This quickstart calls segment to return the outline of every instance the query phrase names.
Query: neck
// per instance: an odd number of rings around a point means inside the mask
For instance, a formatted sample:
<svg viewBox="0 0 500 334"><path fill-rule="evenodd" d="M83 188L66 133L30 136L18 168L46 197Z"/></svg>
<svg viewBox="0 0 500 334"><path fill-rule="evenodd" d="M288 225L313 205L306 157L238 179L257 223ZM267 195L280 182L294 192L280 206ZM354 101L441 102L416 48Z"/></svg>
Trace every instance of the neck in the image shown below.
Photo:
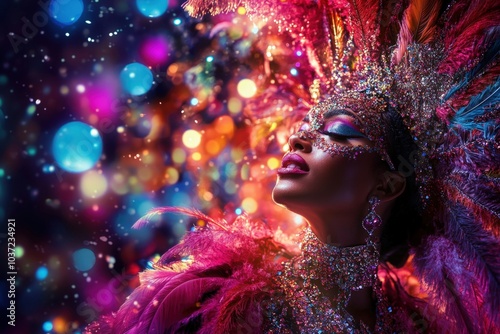
<svg viewBox="0 0 500 334"><path fill-rule="evenodd" d="M361 223L367 214L368 209L356 210L349 209L344 212L335 212L327 211L323 212L319 210L306 210L297 211L297 213L304 217L313 232L322 243L339 247L350 247L365 244L368 234L363 228ZM377 210L383 221L387 221L389 210L386 208L390 208L387 203L381 203L379 206L381 210ZM380 229L374 232L374 240L378 240Z"/></svg>
<svg viewBox="0 0 500 334"><path fill-rule="evenodd" d="M367 236L366 232L362 227L361 222L366 214L365 210L353 210L351 209L340 212L337 209L335 212L320 210L316 208L313 210L297 210L296 212L305 218L311 229L320 241L326 244L333 245L339 247L346 247L364 244Z"/></svg>

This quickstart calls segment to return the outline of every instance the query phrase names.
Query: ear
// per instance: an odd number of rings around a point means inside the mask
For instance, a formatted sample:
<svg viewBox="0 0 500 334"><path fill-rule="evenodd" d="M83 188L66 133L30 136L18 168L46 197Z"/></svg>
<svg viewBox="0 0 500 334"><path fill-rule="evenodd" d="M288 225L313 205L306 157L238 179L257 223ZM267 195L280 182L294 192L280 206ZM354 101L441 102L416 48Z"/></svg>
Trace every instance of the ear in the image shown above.
<svg viewBox="0 0 500 334"><path fill-rule="evenodd" d="M375 196L379 198L381 202L387 202L395 199L402 194L406 186L406 178L402 174L397 171L387 171L387 170L380 174L379 173L378 181L375 186L371 193L371 196Z"/></svg>

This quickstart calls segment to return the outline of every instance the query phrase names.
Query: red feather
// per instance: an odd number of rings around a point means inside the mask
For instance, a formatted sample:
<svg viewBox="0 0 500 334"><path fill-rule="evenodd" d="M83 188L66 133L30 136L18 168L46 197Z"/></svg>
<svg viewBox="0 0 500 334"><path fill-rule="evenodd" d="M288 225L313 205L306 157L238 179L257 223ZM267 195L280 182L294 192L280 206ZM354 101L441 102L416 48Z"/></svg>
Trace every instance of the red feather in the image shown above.
<svg viewBox="0 0 500 334"><path fill-rule="evenodd" d="M379 24L378 24L380 4L380 0L334 0L330 2L339 12L344 19L349 35L353 36L356 45L361 48L366 48L373 51L373 44L378 36L379 32Z"/></svg>
<svg viewBox="0 0 500 334"><path fill-rule="evenodd" d="M465 66L477 55L476 50L482 37L483 37L486 31L492 27L498 26L500 22L500 5L498 1L494 1L475 0L473 1L462 1L454 6L448 16L450 21L454 21L456 16L461 18L454 24L448 24L451 28L445 32L444 44L447 56L440 66L439 71L443 73L454 74ZM469 3L467 10L463 15L464 6L465 8Z"/></svg>
<svg viewBox="0 0 500 334"><path fill-rule="evenodd" d="M381 1L381 8L379 18L379 30L380 28L379 37L380 41L383 45L387 45L391 46L396 44L397 42L400 29L400 23L405 12L405 11L409 4L409 0L404 0L402 1Z"/></svg>

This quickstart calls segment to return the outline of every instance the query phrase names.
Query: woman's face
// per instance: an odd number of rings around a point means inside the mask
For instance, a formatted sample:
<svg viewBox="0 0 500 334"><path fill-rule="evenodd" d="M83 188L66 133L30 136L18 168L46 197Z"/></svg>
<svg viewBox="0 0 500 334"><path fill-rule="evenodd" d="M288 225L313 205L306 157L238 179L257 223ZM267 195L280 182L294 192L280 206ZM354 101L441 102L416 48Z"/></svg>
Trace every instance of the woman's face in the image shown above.
<svg viewBox="0 0 500 334"><path fill-rule="evenodd" d="M358 212L362 215L366 213L365 209L371 192L377 181L377 175L380 171L381 163L381 158L374 150L372 144L359 126L354 124L361 124L354 114L348 110L335 110L322 114L321 126L316 123L314 130L310 125L316 121L306 118L299 131L291 136L289 140L290 151L283 157L281 168L278 169L278 179L272 194L275 202L304 217L311 222L313 217L319 214L348 215Z"/></svg>

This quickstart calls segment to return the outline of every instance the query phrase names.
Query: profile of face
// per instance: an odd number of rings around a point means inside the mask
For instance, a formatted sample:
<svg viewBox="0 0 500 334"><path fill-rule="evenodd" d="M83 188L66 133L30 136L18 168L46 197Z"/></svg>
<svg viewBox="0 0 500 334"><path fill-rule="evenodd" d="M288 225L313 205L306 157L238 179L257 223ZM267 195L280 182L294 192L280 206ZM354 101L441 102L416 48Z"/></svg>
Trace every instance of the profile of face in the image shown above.
<svg viewBox="0 0 500 334"><path fill-rule="evenodd" d="M368 210L368 201L371 196L376 196L386 202L398 196L388 196L387 182L388 168L362 128L362 124L355 114L347 108L324 112L319 123L314 114L309 113L299 130L289 138L289 151L284 155L281 166L278 170L278 178L273 191L273 201L304 217L321 241L341 245L353 245L362 243L366 236L361 226L361 221Z"/></svg>

